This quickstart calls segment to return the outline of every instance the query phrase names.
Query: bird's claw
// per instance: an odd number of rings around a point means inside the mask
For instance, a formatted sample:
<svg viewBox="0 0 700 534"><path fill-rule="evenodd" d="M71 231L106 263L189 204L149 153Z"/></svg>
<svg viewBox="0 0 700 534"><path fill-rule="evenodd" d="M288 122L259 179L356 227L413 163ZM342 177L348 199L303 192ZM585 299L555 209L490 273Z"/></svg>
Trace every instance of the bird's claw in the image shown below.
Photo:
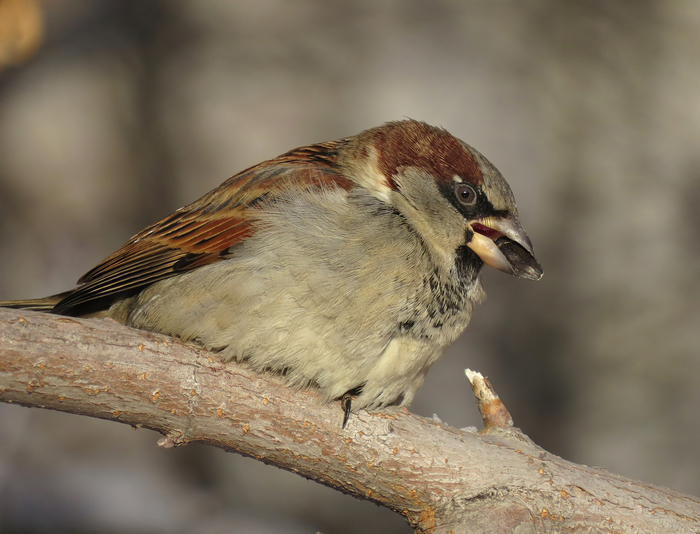
<svg viewBox="0 0 700 534"><path fill-rule="evenodd" d="M340 399L341 406L344 412L343 422L342 424L342 428L345 429L347 423L351 412L351 407L353 396L350 392L346 392Z"/></svg>

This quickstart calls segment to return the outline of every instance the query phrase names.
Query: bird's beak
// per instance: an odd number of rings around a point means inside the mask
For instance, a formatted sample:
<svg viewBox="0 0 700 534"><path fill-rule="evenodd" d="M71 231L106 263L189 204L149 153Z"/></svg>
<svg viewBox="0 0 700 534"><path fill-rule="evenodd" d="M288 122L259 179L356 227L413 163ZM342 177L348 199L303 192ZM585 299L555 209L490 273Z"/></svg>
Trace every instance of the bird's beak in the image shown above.
<svg viewBox="0 0 700 534"><path fill-rule="evenodd" d="M473 250L486 265L506 273L522 278L537 280L543 276L543 269L535 258L532 243L517 219L505 218L484 218L470 222L470 226L473 231L473 236L467 246Z"/></svg>

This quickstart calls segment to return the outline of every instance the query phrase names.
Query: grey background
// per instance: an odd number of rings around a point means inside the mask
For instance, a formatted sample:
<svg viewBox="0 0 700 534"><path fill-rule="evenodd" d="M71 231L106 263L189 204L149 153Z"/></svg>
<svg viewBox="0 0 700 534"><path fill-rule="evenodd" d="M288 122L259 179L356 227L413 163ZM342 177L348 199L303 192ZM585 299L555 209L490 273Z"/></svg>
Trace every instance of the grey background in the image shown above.
<svg viewBox="0 0 700 534"><path fill-rule="evenodd" d="M697 279L700 272L700 4L691 0L579 1L358 0L120 1L55 0L45 3L48 36L39 54L28 63L0 74L0 299L38 297L71 288L76 279L146 225L195 199L241 169L300 145L351 135L385 121L410 117L441 125L485 154L508 178L546 274L537 284L486 271L483 279L490 299L478 309L470 329L432 370L411 411L461 427L480 423L462 370L467 366L487 374L512 412L517 425L541 445L564 458L700 495L700 290ZM411 532L397 515L271 467L200 445L161 451L154 433L102 421L0 404L0 531L30 533L94 532L309 533Z"/></svg>

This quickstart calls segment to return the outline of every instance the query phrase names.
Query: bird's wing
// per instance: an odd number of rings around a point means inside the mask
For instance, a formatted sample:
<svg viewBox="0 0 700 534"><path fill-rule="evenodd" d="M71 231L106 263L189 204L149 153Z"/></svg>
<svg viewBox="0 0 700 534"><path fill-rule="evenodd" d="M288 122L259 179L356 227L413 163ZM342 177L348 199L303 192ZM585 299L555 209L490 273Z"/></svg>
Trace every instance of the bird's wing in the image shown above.
<svg viewBox="0 0 700 534"><path fill-rule="evenodd" d="M340 141L295 149L277 158L245 170L229 179L206 195L140 232L121 248L79 279L79 286L54 307L53 312L63 314L74 312L77 307L89 302L106 299L108 305L112 297L123 295L168 277L225 259L231 247L251 236L255 231L256 205L272 202L286 192L316 187L349 189L353 184L340 174L335 164L336 146Z"/></svg>

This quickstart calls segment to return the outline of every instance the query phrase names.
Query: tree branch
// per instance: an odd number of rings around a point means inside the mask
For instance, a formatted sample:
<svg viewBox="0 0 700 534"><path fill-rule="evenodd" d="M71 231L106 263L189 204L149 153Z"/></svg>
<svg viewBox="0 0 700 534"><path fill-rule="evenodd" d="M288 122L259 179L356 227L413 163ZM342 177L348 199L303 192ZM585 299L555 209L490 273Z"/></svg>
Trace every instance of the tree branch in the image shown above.
<svg viewBox="0 0 700 534"><path fill-rule="evenodd" d="M168 447L196 441L237 452L291 471L360 498L369 499L404 515L417 532L452 533L529 532L603 532L688 533L700 531L700 499L565 461L536 446L516 428L493 427L480 434L458 430L395 408L378 413L361 412L351 417L345 430L341 429L342 411L338 404L323 405L314 391L299 391L285 386L278 377L257 375L240 365L220 363L213 354L161 335L130 329L108 320L88 320L0 309L0 401L92 416L157 430L165 436L158 444Z"/></svg>

